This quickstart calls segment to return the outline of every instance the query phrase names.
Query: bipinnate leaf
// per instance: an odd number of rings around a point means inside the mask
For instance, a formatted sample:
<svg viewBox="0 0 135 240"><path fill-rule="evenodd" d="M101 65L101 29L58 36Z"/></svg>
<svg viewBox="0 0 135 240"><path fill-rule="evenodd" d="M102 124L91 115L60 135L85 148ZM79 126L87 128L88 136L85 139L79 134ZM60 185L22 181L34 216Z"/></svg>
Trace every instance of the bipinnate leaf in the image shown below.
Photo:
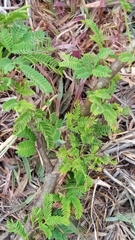
<svg viewBox="0 0 135 240"><path fill-rule="evenodd" d="M72 195L71 194L70 199L72 204L74 208L76 219L80 219L82 215L82 205L80 201L76 196Z"/></svg>
<svg viewBox="0 0 135 240"><path fill-rule="evenodd" d="M48 226L52 226L52 227L58 224L61 224L59 225L63 224L68 226L69 224L69 220L63 217L59 216L52 216L48 219L47 219L46 223Z"/></svg>
<svg viewBox="0 0 135 240"><path fill-rule="evenodd" d="M16 224L12 219L9 221L7 221L7 225L8 231L9 232L15 233L23 237L25 239L23 240L28 240L27 235L25 231L23 226L20 221L16 221Z"/></svg>
<svg viewBox="0 0 135 240"><path fill-rule="evenodd" d="M13 41L11 36L7 28L2 28L0 31L0 41L3 46L9 51L10 51L13 45Z"/></svg>
<svg viewBox="0 0 135 240"><path fill-rule="evenodd" d="M17 103L17 99L11 99L9 100L5 102L4 102L2 106L5 111L8 111L13 110Z"/></svg>
<svg viewBox="0 0 135 240"><path fill-rule="evenodd" d="M24 130L23 131L18 133L17 136L22 138L26 138L32 141L35 141L36 139L35 135L31 130L31 129L26 126Z"/></svg>
<svg viewBox="0 0 135 240"><path fill-rule="evenodd" d="M51 125L50 125L48 120L47 119L43 119L45 120L38 123L38 130L41 131L44 136L45 139L47 144L47 149L52 149L54 145L54 142L52 136L52 132Z"/></svg>
<svg viewBox="0 0 135 240"><path fill-rule="evenodd" d="M43 204L43 212L45 219L49 219L51 217L52 213L52 209L53 199L53 195L51 194L45 194Z"/></svg>
<svg viewBox="0 0 135 240"><path fill-rule="evenodd" d="M29 123L32 117L32 112L28 110L24 112L15 120L14 130L14 134L17 135L24 130L27 125L27 123Z"/></svg>
<svg viewBox="0 0 135 240"><path fill-rule="evenodd" d="M50 239L52 235L52 232L50 228L46 225L45 224L45 223L40 222L38 226L38 230L39 229L44 232L44 233L48 240L49 239Z"/></svg>
<svg viewBox="0 0 135 240"><path fill-rule="evenodd" d="M52 87L45 77L42 76L44 75L42 75L31 67L26 65L21 65L20 68L27 78L28 78L43 92L47 94L49 93L53 93L53 91Z"/></svg>
<svg viewBox="0 0 135 240"><path fill-rule="evenodd" d="M28 157L32 156L35 152L35 142L30 140L25 140L27 141L20 142L18 146L17 154L20 156L24 157Z"/></svg>
<svg viewBox="0 0 135 240"><path fill-rule="evenodd" d="M116 111L112 108L112 106L108 104L104 104L104 110L103 114L105 119L109 124L109 125L113 125L112 126L116 123L117 115Z"/></svg>
<svg viewBox="0 0 135 240"><path fill-rule="evenodd" d="M123 62L128 62L133 63L131 62L135 61L135 55L134 57L133 53L129 52L125 52L121 53L121 55L119 57L120 61Z"/></svg>
<svg viewBox="0 0 135 240"><path fill-rule="evenodd" d="M106 66L98 65L92 70L92 74L97 77L101 77L99 78L106 77L104 78L109 77L111 76L111 69L110 69Z"/></svg>

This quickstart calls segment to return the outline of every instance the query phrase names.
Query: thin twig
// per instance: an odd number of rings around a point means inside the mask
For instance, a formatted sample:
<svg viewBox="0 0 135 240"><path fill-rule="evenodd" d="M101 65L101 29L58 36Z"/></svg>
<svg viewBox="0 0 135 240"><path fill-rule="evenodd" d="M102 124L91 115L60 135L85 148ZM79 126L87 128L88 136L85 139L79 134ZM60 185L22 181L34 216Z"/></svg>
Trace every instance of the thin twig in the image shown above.
<svg viewBox="0 0 135 240"><path fill-rule="evenodd" d="M93 211L94 201L96 190L98 183L99 182L97 182L94 187L92 198L91 205L91 218L94 229L94 232L95 240L98 240L97 235L96 227L94 221L92 211Z"/></svg>
<svg viewBox="0 0 135 240"><path fill-rule="evenodd" d="M103 171L110 179L116 183L121 186L128 191L131 195L135 197L135 193L133 193L133 191L126 186L120 181L111 175L107 170L107 169L104 168Z"/></svg>

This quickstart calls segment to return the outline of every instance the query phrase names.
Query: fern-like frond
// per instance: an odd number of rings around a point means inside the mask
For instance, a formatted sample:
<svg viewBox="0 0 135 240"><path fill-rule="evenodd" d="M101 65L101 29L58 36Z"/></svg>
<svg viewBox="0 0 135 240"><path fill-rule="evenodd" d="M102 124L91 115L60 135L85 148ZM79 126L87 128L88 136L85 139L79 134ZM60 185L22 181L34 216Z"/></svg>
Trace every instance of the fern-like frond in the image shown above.
<svg viewBox="0 0 135 240"><path fill-rule="evenodd" d="M31 217L31 221L33 224L37 222L42 222L43 218L43 212L42 208L37 207L33 207L32 210Z"/></svg>
<svg viewBox="0 0 135 240"><path fill-rule="evenodd" d="M97 77L106 77L104 78L109 77L111 76L111 69L106 66L98 65L92 70L92 74Z"/></svg>
<svg viewBox="0 0 135 240"><path fill-rule="evenodd" d="M74 183L70 183L66 185L67 189L66 196L68 198L70 198L70 196L75 195L77 197L82 195L85 191L84 185L80 186L76 186L76 182L74 185Z"/></svg>
<svg viewBox="0 0 135 240"><path fill-rule="evenodd" d="M41 30L37 30L39 31L31 32L33 31L28 32L23 36L22 41L26 43L25 44L29 43L30 44L36 45L38 46L39 44L44 42L45 36L45 32Z"/></svg>
<svg viewBox="0 0 135 240"><path fill-rule="evenodd" d="M16 92L24 96L30 96L35 94L35 93L30 87L30 85L33 85L29 83L31 82L29 81L25 80L27 81L24 80L23 82L19 82L15 84L16 90Z"/></svg>
<svg viewBox="0 0 135 240"><path fill-rule="evenodd" d="M4 102L2 106L4 110L8 111L13 110L17 103L17 99L11 99L9 100L5 102Z"/></svg>
<svg viewBox="0 0 135 240"><path fill-rule="evenodd" d="M97 55L96 56L94 60L95 64L97 64L99 60L103 60L107 58L107 57L113 53L111 49L107 48L101 48L101 49Z"/></svg>
<svg viewBox="0 0 135 240"><path fill-rule="evenodd" d="M24 130L27 125L27 123L29 123L32 117L32 112L28 110L24 112L15 120L14 130L14 134L17 135Z"/></svg>
<svg viewBox="0 0 135 240"><path fill-rule="evenodd" d="M120 54L119 58L121 62L131 62L135 61L135 55L134 57L133 53L129 52L124 52Z"/></svg>
<svg viewBox="0 0 135 240"><path fill-rule="evenodd" d="M11 232L17 234L22 237L25 239L23 240L28 240L28 238L23 226L20 221L18 221L15 223L12 219L9 221L7 221L8 232Z"/></svg>
<svg viewBox="0 0 135 240"><path fill-rule="evenodd" d="M31 130L31 129L26 126L24 130L18 134L17 135L18 137L30 139L28 140L33 141L35 142L36 138L34 134Z"/></svg>
<svg viewBox="0 0 135 240"><path fill-rule="evenodd" d="M97 42L98 45L101 49L103 42L104 44L104 39L105 39L101 30L102 29L99 29L94 21L90 19L87 19L83 21L85 23L87 27L91 28L91 29L95 35L95 36L90 35L91 39L96 42Z"/></svg>
<svg viewBox="0 0 135 240"><path fill-rule="evenodd" d="M28 110L31 111L31 110L35 110L35 106L29 102L25 100L20 100L20 102L19 100L14 108L15 111L19 113L21 113Z"/></svg>
<svg viewBox="0 0 135 240"><path fill-rule="evenodd" d="M117 113L113 108L113 106L106 103L104 105L104 110L103 114L105 119L108 123L110 126L116 125Z"/></svg>
<svg viewBox="0 0 135 240"><path fill-rule="evenodd" d="M10 12L4 15L0 14L2 15L0 19L0 26L5 25L7 25L13 23L14 21L26 19L28 18L27 10L29 6L26 5L16 10Z"/></svg>
<svg viewBox="0 0 135 240"><path fill-rule="evenodd" d="M83 185L85 180L85 175L86 175L83 171L77 170L78 171L74 171L74 175L77 185L78 186ZM84 168L82 167L81 167L82 169Z"/></svg>
<svg viewBox="0 0 135 240"><path fill-rule="evenodd" d="M99 122L95 125L94 130L95 128L95 132L98 138L102 137L103 136L108 136L110 132L111 128L110 130L110 126L106 125L103 125Z"/></svg>
<svg viewBox="0 0 135 240"><path fill-rule="evenodd" d="M62 213L65 218L69 219L70 217L70 204L71 202L68 198L64 197L63 197L61 201L62 205Z"/></svg>
<svg viewBox="0 0 135 240"><path fill-rule="evenodd" d="M13 40L8 30L9 29L3 28L0 30L0 43L9 51L11 51L11 49L13 46Z"/></svg>
<svg viewBox="0 0 135 240"><path fill-rule="evenodd" d="M30 140L25 140L27 141L20 142L18 145L18 147L17 154L22 157L28 157L32 156L35 152L35 142Z"/></svg>
<svg viewBox="0 0 135 240"><path fill-rule="evenodd" d="M66 67L71 69L74 70L75 75L77 79L85 78L83 79L85 79L89 77L90 75L91 77L93 67L92 66L91 58L90 56L90 62L87 62L87 61L89 58L89 56L87 54L85 55L80 59L74 57L69 55L63 55L64 61L59 64L61 68L62 67Z"/></svg>
<svg viewBox="0 0 135 240"><path fill-rule="evenodd" d="M63 54L62 57L64 60L63 61L59 63L60 67L66 67L74 70L79 68L79 65L81 68L81 65L79 59L69 55Z"/></svg>
<svg viewBox="0 0 135 240"><path fill-rule="evenodd" d="M29 54L34 53L34 45L31 43L27 43L27 44L24 42L19 42L21 43L17 43L12 46L11 52L15 54Z"/></svg>
<svg viewBox="0 0 135 240"><path fill-rule="evenodd" d="M4 78L0 79L0 92L2 92L6 91L12 86L14 81L10 78L6 77L2 77Z"/></svg>
<svg viewBox="0 0 135 240"><path fill-rule="evenodd" d="M25 57L31 61L31 62L35 61L33 62L40 62L38 63L43 64L50 69L51 69L58 74L60 74L59 65L58 61L56 60L52 57L46 54L38 53L40 54L36 54L30 55L30 54L23 57Z"/></svg>
<svg viewBox="0 0 135 240"><path fill-rule="evenodd" d="M82 205L79 199L73 195L71 196L69 197L71 198L69 198L74 208L76 219L80 219L82 215Z"/></svg>
<svg viewBox="0 0 135 240"><path fill-rule="evenodd" d="M48 120L46 119L43 121L39 122L37 128L38 128L38 132L39 131L43 134L45 139L47 143L47 149L52 149L54 145L54 142L52 136L52 132L51 125L50 125Z"/></svg>
<svg viewBox="0 0 135 240"><path fill-rule="evenodd" d="M51 194L45 194L43 204L43 211L44 217L46 220L46 222L48 218L49 219L51 217L52 213L52 209L53 199L53 195Z"/></svg>
<svg viewBox="0 0 135 240"><path fill-rule="evenodd" d="M54 226L58 224L62 225L60 224L69 225L69 220L64 217L58 216L52 216L48 219L47 220L46 224L49 226L55 227Z"/></svg>
<svg viewBox="0 0 135 240"><path fill-rule="evenodd" d="M60 169L60 173L63 174L68 172L69 170L70 172L71 166L68 161L67 163L65 163L61 164Z"/></svg>
<svg viewBox="0 0 135 240"><path fill-rule="evenodd" d="M52 230L50 230L50 228L48 226L41 222L39 222L38 229L40 229L45 235L47 239L50 239L52 235Z"/></svg>
<svg viewBox="0 0 135 240"><path fill-rule="evenodd" d="M72 118L76 121L78 121L81 115L81 107L79 101L76 101L75 104L75 106L72 113Z"/></svg>
<svg viewBox="0 0 135 240"><path fill-rule="evenodd" d="M20 68L22 71L26 76L28 78L38 87L39 87L40 90L47 94L50 93L54 92L53 91L52 87L48 81L47 80L47 79L42 76L39 72L35 71L32 67L24 65L21 65Z"/></svg>
<svg viewBox="0 0 135 240"><path fill-rule="evenodd" d="M64 230L63 231L63 227L62 229L60 225L58 230L57 226L54 230L53 229L51 240L55 240L53 239L58 240L68 240L68 237L67 239L66 234ZM68 232L68 233L72 233L70 232L72 231ZM65 227L69 228L66 226L65 226Z"/></svg>
<svg viewBox="0 0 135 240"><path fill-rule="evenodd" d="M23 36L27 33L30 28L26 25L22 22L24 21L15 21L12 26L11 29L12 38L14 42L14 43L18 43L19 40L23 38Z"/></svg>

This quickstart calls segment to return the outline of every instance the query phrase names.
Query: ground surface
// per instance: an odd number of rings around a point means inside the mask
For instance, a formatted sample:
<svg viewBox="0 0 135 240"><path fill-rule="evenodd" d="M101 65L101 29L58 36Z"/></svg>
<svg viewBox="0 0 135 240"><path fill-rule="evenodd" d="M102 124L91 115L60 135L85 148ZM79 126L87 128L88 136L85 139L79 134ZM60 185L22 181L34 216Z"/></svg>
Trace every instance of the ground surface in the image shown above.
<svg viewBox="0 0 135 240"><path fill-rule="evenodd" d="M81 239L82 234L86 240L114 240L135 239L135 234L134 230L135 224L135 151L134 147L135 143L135 76L135 69L134 65L123 68L120 73L121 81L118 83L117 90L112 99L123 106L127 105L131 108L131 112L127 118L122 117L118 119L118 126L122 133L114 136L110 136L110 140L103 143L102 150L112 155L119 163L115 166L108 166L103 169L102 173L90 172L95 182L94 186L82 200L84 209L82 218L76 225L80 233L78 236L74 234L69 236L69 239ZM130 45L125 30L125 24L124 15L120 5L119 1L88 1L90 0L82 1L47 1L33 0L29 2L31 6L29 23L33 30L42 29L51 37L53 45L57 50L57 58L63 53L72 53L77 56L89 52L96 51L97 46L93 44L89 37L89 31L83 27L81 20L86 18L92 18L102 30L106 38L106 46L114 50L118 55ZM25 215L29 208L16 209L15 205L24 201L26 197L36 192L42 184L43 178L40 178L33 170L36 166L35 161L31 161L31 169L33 172L31 185L29 183L25 168L21 161L15 154L15 147L14 143L0 159L0 239L15 239L15 235L8 236L6 229L6 220L12 218L19 219ZM77 97L78 91L82 102L86 95L86 90L91 89L95 80L94 78L87 79L85 83L78 84L74 81L73 76L71 71L65 72L66 82L64 79L63 95L61 102L57 103L57 114L64 114L71 108L72 104ZM9 138L12 132L13 122L16 116L13 112L6 113L0 108L0 142L3 143ZM53 76L49 73L45 73L50 81L58 88L60 80L58 76ZM4 93L0 93L0 107L2 103L15 96L13 92L11 94ZM21 1L8 1L12 4L6 6L10 9L24 5L25 3ZM43 100L43 95L38 96L38 91L34 103L40 105ZM13 172L18 176L18 183L13 182ZM134 45L134 32L130 32ZM37 235L37 239L45 239L42 237ZM3 0L0 6L4 6ZM134 1L130 1L133 7ZM81 89L79 93L78 89Z"/></svg>

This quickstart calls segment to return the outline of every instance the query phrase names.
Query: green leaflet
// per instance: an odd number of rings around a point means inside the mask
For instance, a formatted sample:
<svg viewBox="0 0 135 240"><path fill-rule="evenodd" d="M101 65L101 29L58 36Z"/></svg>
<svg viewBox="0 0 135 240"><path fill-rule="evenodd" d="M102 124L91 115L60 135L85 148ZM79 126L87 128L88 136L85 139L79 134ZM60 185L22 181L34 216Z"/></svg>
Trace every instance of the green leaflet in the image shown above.
<svg viewBox="0 0 135 240"><path fill-rule="evenodd" d="M27 43L27 44L24 42L20 42L22 43L18 43L14 44L11 50L12 53L17 54L29 54L34 53L34 45L31 43Z"/></svg>
<svg viewBox="0 0 135 240"><path fill-rule="evenodd" d="M16 92L24 96L29 96L34 95L34 91L30 88L30 82L26 81L23 82L19 83L17 83L15 84Z"/></svg>
<svg viewBox="0 0 135 240"><path fill-rule="evenodd" d="M52 235L52 231L51 230L48 226L41 222L40 222L38 227L43 233L44 231L45 236L49 239L50 239Z"/></svg>
<svg viewBox="0 0 135 240"><path fill-rule="evenodd" d="M70 199L72 204L74 208L76 219L80 219L82 215L82 204L81 204L79 199L76 197L72 195L73 196L70 196L69 200Z"/></svg>
<svg viewBox="0 0 135 240"><path fill-rule="evenodd" d="M47 79L43 77L40 73L36 71L32 68L30 66L22 65L21 64L20 69L23 71L27 78L28 78L38 87L39 87L40 90L47 94L50 93L54 92L53 91L53 90L50 84L47 80Z"/></svg>
<svg viewBox="0 0 135 240"><path fill-rule="evenodd" d="M32 32L30 31L23 35L22 42L23 40L26 44L29 43L35 45L39 45L39 44L44 42L45 38L45 32L40 30L38 31Z"/></svg>
<svg viewBox="0 0 135 240"><path fill-rule="evenodd" d="M3 92L8 90L13 84L13 80L12 79L7 77L2 77L4 78L0 79L0 91L2 92L3 90Z"/></svg>
<svg viewBox="0 0 135 240"><path fill-rule="evenodd" d="M32 112L31 112L28 110L24 112L15 120L14 130L14 134L17 135L24 130L27 125L27 123L29 123L32 117Z"/></svg>
<svg viewBox="0 0 135 240"><path fill-rule="evenodd" d="M51 240L52 239L53 240L53 239L57 240L61 239L62 240L68 240L68 237L67 239L65 231L63 231L63 227L62 229L60 225L60 230L57 228L55 228L52 234ZM72 231L69 231L70 234Z"/></svg>
<svg viewBox="0 0 135 240"><path fill-rule="evenodd" d="M19 100L21 101L17 101L17 103L14 107L14 110L19 113L29 110L34 110L35 108L35 106L27 101L25 100Z"/></svg>
<svg viewBox="0 0 135 240"><path fill-rule="evenodd" d="M16 224L12 219L9 221L7 221L8 232L12 232L13 234L13 232L17 234L18 234L24 238L24 240L28 240L28 238L23 226L22 225L19 221L16 221Z"/></svg>
<svg viewBox="0 0 135 240"><path fill-rule="evenodd" d="M52 149L54 146L54 142L52 136L52 131L51 126L46 118L44 121L39 122L37 128L38 128L38 132L39 131L43 134L47 144L47 149Z"/></svg>
<svg viewBox="0 0 135 240"><path fill-rule="evenodd" d="M62 206L62 213L65 218L69 219L70 218L70 214L71 206L70 207L71 203L71 202L69 198L65 197L64 196L61 200Z"/></svg>
<svg viewBox="0 0 135 240"><path fill-rule="evenodd" d="M15 67L15 64L8 58L2 58L0 61L0 70L2 70L4 74L8 74L7 73L12 71Z"/></svg>
<svg viewBox="0 0 135 240"><path fill-rule="evenodd" d="M128 2L125 0L120 0L120 1L122 8L123 9L128 12L131 12L131 7L132 5Z"/></svg>
<svg viewBox="0 0 135 240"><path fill-rule="evenodd" d="M12 25L10 24L17 20L26 19L28 18L27 9L29 6L27 5L24 6L16 10L10 12L4 15L5 14L1 14L0 17L0 26L4 26L3 25L7 26L8 24Z"/></svg>
<svg viewBox="0 0 135 240"><path fill-rule="evenodd" d="M31 129L26 126L24 130L21 132L19 132L17 136L22 138L26 138L30 140L31 141L35 141L36 139L35 135L34 134L31 130Z"/></svg>
<svg viewBox="0 0 135 240"><path fill-rule="evenodd" d="M124 52L122 53L121 53L119 57L120 61L125 62L125 63L128 62L132 63L135 59L135 56L130 52Z"/></svg>
<svg viewBox="0 0 135 240"><path fill-rule="evenodd" d="M86 25L88 27L93 31L95 35L93 36L94 35L90 35L90 38L98 44L99 48L102 48L103 42L104 44L104 39L105 39L103 35L102 30L98 28L95 22L92 21L94 20L89 20L87 19L83 21Z"/></svg>
<svg viewBox="0 0 135 240"><path fill-rule="evenodd" d="M37 62L38 64L38 61L41 65L41 63L43 64L50 69L51 69L58 74L62 74L60 70L58 69L59 65L57 61L52 57L46 54L37 53L37 54L30 55L30 54L23 57L27 57L25 58L28 59L32 62Z"/></svg>
<svg viewBox="0 0 135 240"><path fill-rule="evenodd" d="M23 37L30 29L29 27L25 25L23 21L15 21L12 25L11 31L12 39L17 43L20 39L24 38Z"/></svg>
<svg viewBox="0 0 135 240"><path fill-rule="evenodd" d="M101 60L105 60L107 57L113 53L111 49L105 48L101 48L99 52L95 57L94 61L95 65Z"/></svg>
<svg viewBox="0 0 135 240"><path fill-rule="evenodd" d="M57 224L61 224L59 225L63 224L68 226L69 224L69 220L64 217L58 216L52 216L48 219L47 220L47 224L50 226L55 226Z"/></svg>
<svg viewBox="0 0 135 240"><path fill-rule="evenodd" d="M14 108L17 104L17 99L11 99L9 100L5 102L4 102L2 106L4 110L9 111L14 109Z"/></svg>
<svg viewBox="0 0 135 240"><path fill-rule="evenodd" d="M106 77L104 78L109 77L111 76L111 69L110 69L106 66L98 65L95 67L96 68L92 70L92 74L97 77Z"/></svg>
<svg viewBox="0 0 135 240"><path fill-rule="evenodd" d="M52 209L53 199L53 195L51 194L46 194L44 198L43 207L43 213L45 217L47 220L46 219L47 223L48 225L48 219L51 217L52 213Z"/></svg>
<svg viewBox="0 0 135 240"><path fill-rule="evenodd" d="M115 125L116 119L117 119L117 115L116 111L112 108L112 106L108 104L104 104L104 114L103 112L104 117L109 124L111 126Z"/></svg>
<svg viewBox="0 0 135 240"><path fill-rule="evenodd" d="M13 45L13 41L11 35L10 36L9 32L6 28L2 28L0 31L0 41L3 46L9 51L10 51Z"/></svg>
<svg viewBox="0 0 135 240"><path fill-rule="evenodd" d="M18 144L18 148L17 153L18 155L24 157L28 157L32 156L35 152L35 142L30 140L26 140L26 141L21 142Z"/></svg>

